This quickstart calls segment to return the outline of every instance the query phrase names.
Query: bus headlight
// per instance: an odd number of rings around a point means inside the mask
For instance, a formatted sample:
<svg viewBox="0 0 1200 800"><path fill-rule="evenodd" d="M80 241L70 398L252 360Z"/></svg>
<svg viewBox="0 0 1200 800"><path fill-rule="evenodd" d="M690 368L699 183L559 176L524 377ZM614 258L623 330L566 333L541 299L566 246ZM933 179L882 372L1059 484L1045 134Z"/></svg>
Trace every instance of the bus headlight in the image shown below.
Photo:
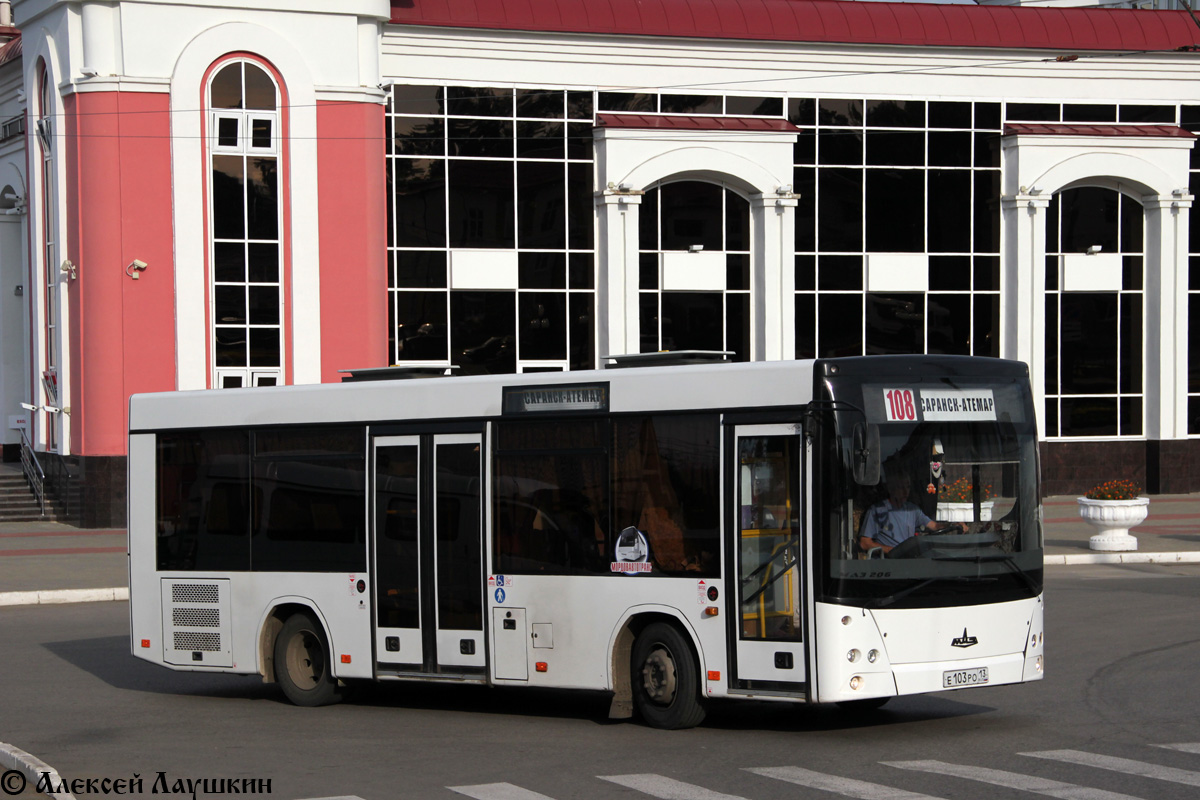
<svg viewBox="0 0 1200 800"><path fill-rule="evenodd" d="M879 651L874 649L873 649L868 652L867 657L868 662L872 664L876 662L879 657Z"/></svg>
<svg viewBox="0 0 1200 800"><path fill-rule="evenodd" d="M861 688L863 681L862 676L855 675L849 680L849 685L852 690L857 690Z"/></svg>
<svg viewBox="0 0 1200 800"><path fill-rule="evenodd" d="M861 652L857 649L851 649L847 654L847 659L852 663L856 663L861 657Z"/></svg>

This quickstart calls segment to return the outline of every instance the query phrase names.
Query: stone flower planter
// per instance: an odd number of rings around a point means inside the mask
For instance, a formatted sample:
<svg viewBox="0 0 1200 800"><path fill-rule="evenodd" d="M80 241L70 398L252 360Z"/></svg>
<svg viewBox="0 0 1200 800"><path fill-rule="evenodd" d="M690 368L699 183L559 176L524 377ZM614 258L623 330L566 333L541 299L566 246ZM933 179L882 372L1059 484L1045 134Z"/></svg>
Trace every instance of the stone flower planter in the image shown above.
<svg viewBox="0 0 1200 800"><path fill-rule="evenodd" d="M974 515L974 504L970 502L960 502L938 501L936 512L936 519L949 522L975 522ZM992 520L992 513L995 501L988 500L980 503L980 522L988 522Z"/></svg>
<svg viewBox="0 0 1200 800"><path fill-rule="evenodd" d="M1077 499L1081 518L1098 531L1090 537L1089 546L1092 550L1112 552L1137 550L1137 538L1129 534L1130 529L1142 523L1148 516L1149 497L1140 497L1129 500L1099 500L1081 497Z"/></svg>

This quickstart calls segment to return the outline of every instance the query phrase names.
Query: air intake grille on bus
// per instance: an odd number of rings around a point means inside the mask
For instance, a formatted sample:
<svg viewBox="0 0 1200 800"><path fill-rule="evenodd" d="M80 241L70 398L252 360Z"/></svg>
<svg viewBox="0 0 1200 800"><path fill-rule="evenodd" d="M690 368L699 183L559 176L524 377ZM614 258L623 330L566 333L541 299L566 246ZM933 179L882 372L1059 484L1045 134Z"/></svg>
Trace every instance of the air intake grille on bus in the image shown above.
<svg viewBox="0 0 1200 800"><path fill-rule="evenodd" d="M219 597L217 587L213 585L193 584L174 584L172 588L172 601L178 603L182 602L191 603L217 603Z"/></svg>
<svg viewBox="0 0 1200 800"><path fill-rule="evenodd" d="M174 646L177 651L201 651L216 652L221 650L220 635L216 633L208 633L181 631L174 631Z"/></svg>
<svg viewBox="0 0 1200 800"><path fill-rule="evenodd" d="M205 609L181 607L177 607L172 610L172 621L176 626L191 627L220 627L220 613L218 609Z"/></svg>

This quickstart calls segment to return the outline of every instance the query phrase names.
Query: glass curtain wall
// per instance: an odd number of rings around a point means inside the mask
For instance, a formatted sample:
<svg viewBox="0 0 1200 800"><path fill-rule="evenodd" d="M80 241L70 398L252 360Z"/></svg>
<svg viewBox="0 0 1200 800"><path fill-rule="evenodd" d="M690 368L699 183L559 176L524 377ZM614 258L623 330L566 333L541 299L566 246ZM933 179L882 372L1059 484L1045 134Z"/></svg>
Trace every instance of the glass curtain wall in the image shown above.
<svg viewBox="0 0 1200 800"><path fill-rule="evenodd" d="M1144 210L1139 202L1110 189L1087 187L1064 191L1054 196L1047 211L1045 344L1046 360L1046 393L1045 436L1140 436L1143 432L1143 278ZM1120 290L1070 291L1063 284L1062 258L1100 247L1096 255L1117 253L1121 260Z"/></svg>
<svg viewBox="0 0 1200 800"><path fill-rule="evenodd" d="M894 353L999 354L999 144L1001 103L790 98L787 118L802 129L795 150L794 189L801 196L796 214L796 357L802 358ZM867 254L925 254L928 266L927 291L868 292Z"/></svg>
<svg viewBox="0 0 1200 800"><path fill-rule="evenodd" d="M389 189L389 353L392 364L453 363L464 374L591 368L595 366L595 287L592 152L593 92L399 84L392 87L387 113L387 178ZM474 250L510 251L516 255L516 280L499 271L487 290L457 285L451 273L452 252Z"/></svg>

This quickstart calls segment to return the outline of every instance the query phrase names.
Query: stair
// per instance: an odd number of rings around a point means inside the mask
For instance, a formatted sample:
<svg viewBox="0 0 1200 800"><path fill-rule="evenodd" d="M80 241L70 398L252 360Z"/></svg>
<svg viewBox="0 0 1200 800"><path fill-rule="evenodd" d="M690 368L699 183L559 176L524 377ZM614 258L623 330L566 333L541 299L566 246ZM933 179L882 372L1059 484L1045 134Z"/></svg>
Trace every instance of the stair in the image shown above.
<svg viewBox="0 0 1200 800"><path fill-rule="evenodd" d="M40 521L56 521L57 517L52 503L47 502L47 514L42 516L35 496L19 467L12 469L7 464L0 471L0 523L9 522Z"/></svg>

